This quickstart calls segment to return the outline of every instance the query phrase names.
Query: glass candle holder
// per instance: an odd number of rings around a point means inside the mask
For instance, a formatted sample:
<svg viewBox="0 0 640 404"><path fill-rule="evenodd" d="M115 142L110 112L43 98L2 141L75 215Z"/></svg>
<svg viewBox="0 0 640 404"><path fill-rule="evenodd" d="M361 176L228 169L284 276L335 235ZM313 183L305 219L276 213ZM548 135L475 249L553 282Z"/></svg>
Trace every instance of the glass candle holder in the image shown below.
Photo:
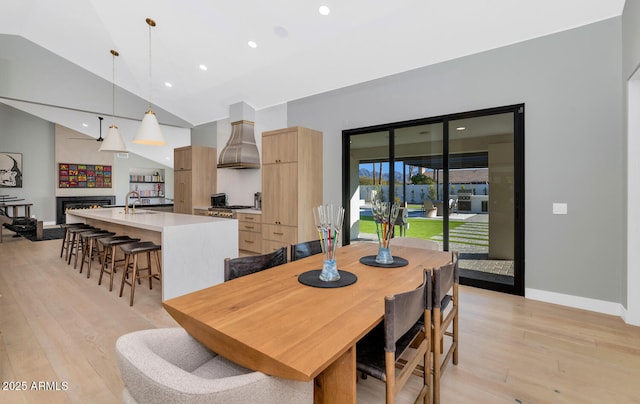
<svg viewBox="0 0 640 404"><path fill-rule="evenodd" d="M399 207L396 203L382 202L377 200L372 202L372 212L376 227L376 231L379 243L379 249L375 261L381 264L389 264L393 263L393 257L390 251L390 240L393 235L394 225L399 211Z"/></svg>
<svg viewBox="0 0 640 404"><path fill-rule="evenodd" d="M323 267L319 278L324 281L330 282L339 280L340 278L335 259L335 255L342 226L344 214L344 210L341 206L327 205L322 205L313 209L314 219L318 231L324 257Z"/></svg>

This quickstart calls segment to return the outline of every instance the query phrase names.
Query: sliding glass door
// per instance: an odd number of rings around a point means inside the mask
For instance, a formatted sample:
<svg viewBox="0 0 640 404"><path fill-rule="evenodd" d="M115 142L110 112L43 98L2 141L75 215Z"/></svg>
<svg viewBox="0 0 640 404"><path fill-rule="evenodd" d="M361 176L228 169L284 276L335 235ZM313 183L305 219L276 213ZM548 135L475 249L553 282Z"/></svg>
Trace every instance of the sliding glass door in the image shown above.
<svg viewBox="0 0 640 404"><path fill-rule="evenodd" d="M371 219L370 202L371 195L398 203L406 209L406 220L397 222L395 236L419 237L437 241L441 250L456 250L460 252L461 283L517 294L524 293L524 217L523 213L524 149L524 106L512 106L344 131L343 138L345 180L343 189L346 211L344 243L376 240L375 226Z"/></svg>

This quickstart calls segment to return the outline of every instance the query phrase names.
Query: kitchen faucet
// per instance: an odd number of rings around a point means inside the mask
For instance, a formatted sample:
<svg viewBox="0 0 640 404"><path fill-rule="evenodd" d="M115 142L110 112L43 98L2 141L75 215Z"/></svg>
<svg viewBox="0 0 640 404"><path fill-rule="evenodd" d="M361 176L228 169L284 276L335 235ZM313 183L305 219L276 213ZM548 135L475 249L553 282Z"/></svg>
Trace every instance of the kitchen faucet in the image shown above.
<svg viewBox="0 0 640 404"><path fill-rule="evenodd" d="M126 194L125 199L125 214L129 214L129 198L132 194L133 195L137 196L137 201L133 201L132 210L131 214L135 213L135 203L137 202L141 205L140 194L136 191L131 191Z"/></svg>

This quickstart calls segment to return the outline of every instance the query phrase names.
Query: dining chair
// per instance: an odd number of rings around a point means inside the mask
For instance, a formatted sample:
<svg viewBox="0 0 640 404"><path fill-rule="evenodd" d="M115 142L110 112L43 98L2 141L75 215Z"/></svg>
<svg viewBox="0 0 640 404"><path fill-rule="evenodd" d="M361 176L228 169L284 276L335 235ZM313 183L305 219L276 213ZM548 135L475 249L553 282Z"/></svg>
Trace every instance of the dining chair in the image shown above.
<svg viewBox="0 0 640 404"><path fill-rule="evenodd" d="M452 263L438 268L433 268L433 316L432 339L433 361L433 400L435 404L440 404L440 379L449 362L458 365L459 303L458 291L459 287L459 255L457 251L452 251ZM444 346L448 346L445 352Z"/></svg>
<svg viewBox="0 0 640 404"><path fill-rule="evenodd" d="M432 284L432 279L429 272L425 271L423 283L416 289L393 295L384 297L385 308L384 321L362 338L356 345L356 369L366 375L369 375L385 382L386 403L394 403L395 397L409 379L415 369L422 364L428 369L430 368L430 348L432 344L430 331L425 331L424 324L431 324ZM429 403L430 395L431 376L429 372L422 372L423 385L415 402Z"/></svg>
<svg viewBox="0 0 640 404"><path fill-rule="evenodd" d="M137 331L120 336L115 345L116 358L123 382L122 403L180 403L184 404L201 403L245 403L250 404L311 403L313 399L313 382L301 382L274 377L242 367L212 352L192 337L183 328L163 328Z"/></svg>
<svg viewBox="0 0 640 404"><path fill-rule="evenodd" d="M419 248L438 251L439 250L439 246L437 242L433 240L424 239L411 237L395 237L391 239L391 246L401 246Z"/></svg>
<svg viewBox="0 0 640 404"><path fill-rule="evenodd" d="M224 282L237 278L287 263L287 247L281 247L281 248L272 252L258 255L234 258L224 258Z"/></svg>
<svg viewBox="0 0 640 404"><path fill-rule="evenodd" d="M290 245L290 261L294 261L313 255L317 254L322 253L322 247L321 243L319 239Z"/></svg>

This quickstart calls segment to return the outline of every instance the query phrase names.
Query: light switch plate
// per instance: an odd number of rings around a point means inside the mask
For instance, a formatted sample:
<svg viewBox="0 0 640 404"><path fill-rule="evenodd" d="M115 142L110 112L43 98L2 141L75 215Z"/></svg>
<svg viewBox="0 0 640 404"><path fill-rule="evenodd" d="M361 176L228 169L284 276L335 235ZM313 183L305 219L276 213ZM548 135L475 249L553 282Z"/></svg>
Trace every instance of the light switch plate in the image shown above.
<svg viewBox="0 0 640 404"><path fill-rule="evenodd" d="M566 203L553 203L553 214L561 214L566 215L568 210L568 207Z"/></svg>

